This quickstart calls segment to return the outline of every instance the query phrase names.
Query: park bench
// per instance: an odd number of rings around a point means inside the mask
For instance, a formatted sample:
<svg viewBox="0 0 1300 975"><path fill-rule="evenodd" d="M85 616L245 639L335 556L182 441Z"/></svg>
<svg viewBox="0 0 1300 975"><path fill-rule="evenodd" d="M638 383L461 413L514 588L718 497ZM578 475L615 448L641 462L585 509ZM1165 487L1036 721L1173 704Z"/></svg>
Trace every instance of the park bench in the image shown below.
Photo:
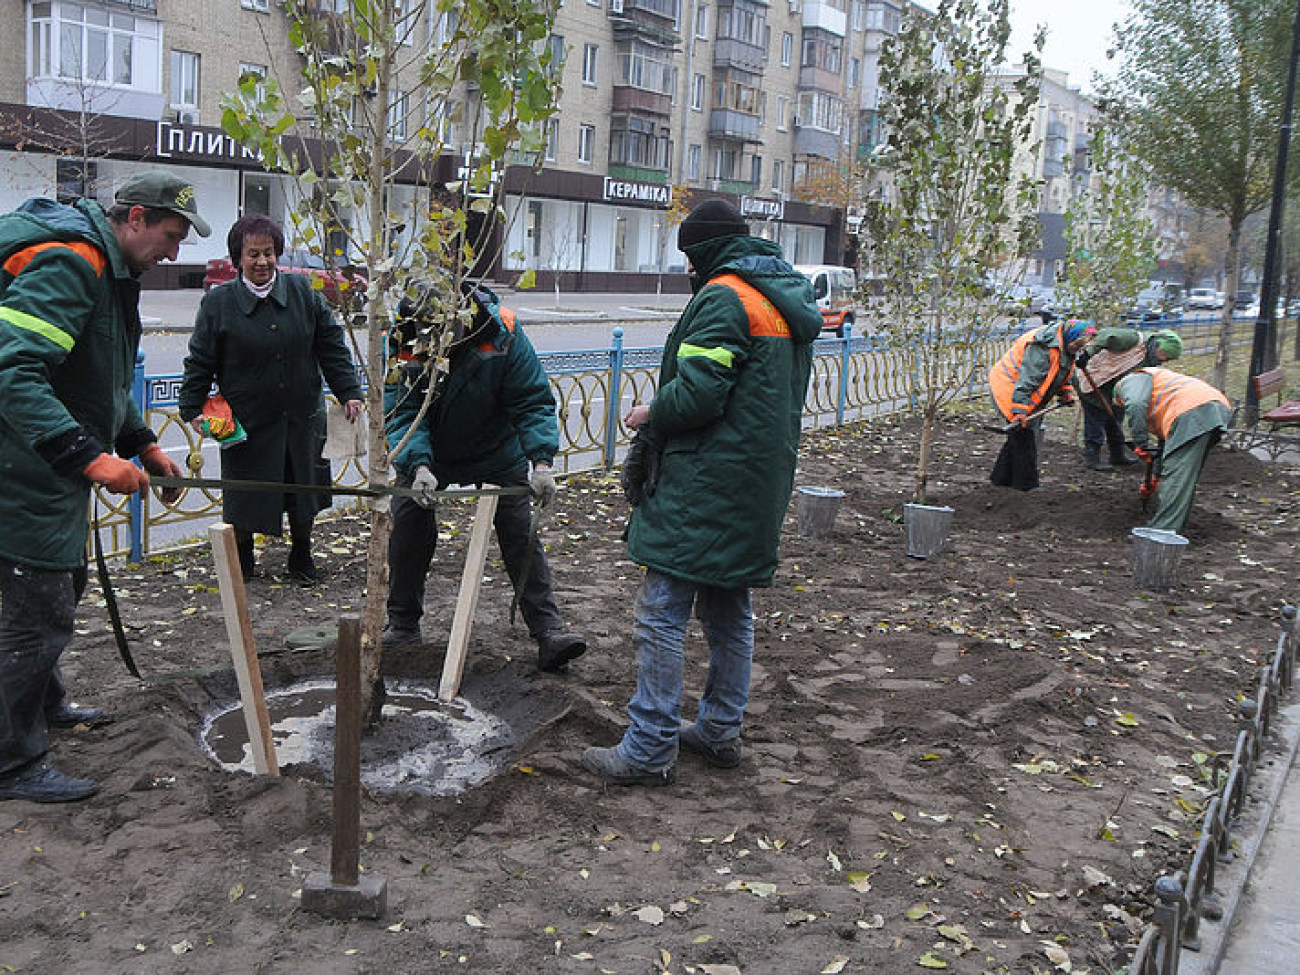
<svg viewBox="0 0 1300 975"><path fill-rule="evenodd" d="M1233 439L1236 446L1246 450L1258 448L1265 450L1271 460L1276 460L1284 449L1300 450L1300 437L1281 433L1287 428L1300 427L1300 400L1283 400L1287 387L1285 371L1281 366L1253 376L1249 380L1259 406L1259 413L1255 422L1248 426L1238 426L1236 421L1242 409L1241 404L1234 410ZM1275 405L1269 410L1264 401L1271 396L1276 396Z"/></svg>

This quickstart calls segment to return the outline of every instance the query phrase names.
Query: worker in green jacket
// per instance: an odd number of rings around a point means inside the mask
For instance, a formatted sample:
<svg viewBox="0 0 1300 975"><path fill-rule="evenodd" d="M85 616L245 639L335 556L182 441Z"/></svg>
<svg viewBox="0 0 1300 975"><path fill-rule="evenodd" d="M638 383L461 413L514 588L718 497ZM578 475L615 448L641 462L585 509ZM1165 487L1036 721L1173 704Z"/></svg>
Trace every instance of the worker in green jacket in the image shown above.
<svg viewBox="0 0 1300 975"><path fill-rule="evenodd" d="M180 467L161 450L130 394L140 334L139 275L162 260L173 260L191 228L206 237L210 228L197 212L193 187L178 176L150 169L120 185L110 210L90 199L68 206L45 199L31 200L0 218L0 464L6 475L0 496L0 595L0 798L56 802L82 800L97 791L96 782L62 773L46 762L50 726L67 726L102 719L102 710L69 704L57 664L71 638L76 605L85 586L89 503L92 484L123 496L146 490L150 474L180 477ZM163 491L163 500L174 500L179 491Z"/></svg>
<svg viewBox="0 0 1300 975"><path fill-rule="evenodd" d="M664 785L675 780L679 745L716 767L735 767L741 760L740 734L748 700L754 636L750 588L771 585L776 567L780 532L792 488L804 400L811 368L812 346L823 325L809 282L782 259L778 244L751 236L742 215L731 205L715 198L696 207L679 228L678 245L690 262L693 297L666 340L657 391L651 403L633 406L624 423L652 442L656 474L629 486L633 508L628 535L628 555L647 569L633 610L638 685L628 707L630 726L617 746L585 750L582 765L609 784ZM694 722L682 722L684 636L693 609L701 622L711 651L708 677Z"/></svg>
<svg viewBox="0 0 1300 975"><path fill-rule="evenodd" d="M1143 366L1160 366L1181 356L1183 345L1181 337L1171 329L1162 329L1145 336L1137 329L1109 327L1100 330L1076 360L1077 373L1075 381L1084 415L1083 433L1085 452L1085 465L1088 469L1104 472L1112 471L1115 466L1126 466L1137 462L1126 452L1118 411L1112 403L1113 390L1120 378ZM1108 447L1108 457L1103 457L1101 451L1103 444Z"/></svg>
<svg viewBox="0 0 1300 975"><path fill-rule="evenodd" d="M390 647L423 643L421 623L426 582L438 539L434 492L440 484L492 484L503 487L528 487L530 492L500 496L493 524L507 572L518 592L520 613L538 649L538 669L557 671L587 651L584 637L566 629L554 597L546 552L532 525L532 503L548 504L557 492L551 464L560 445L554 395L537 353L511 313L486 287L468 288L462 305L470 324L465 328L453 302L448 310L428 286L399 304L395 356L397 366L385 386L385 431L400 485L423 491L423 498L394 498L389 552L390 584L383 644ZM436 393L421 419L431 376L426 348L430 331L439 328L445 315L458 330Z"/></svg>

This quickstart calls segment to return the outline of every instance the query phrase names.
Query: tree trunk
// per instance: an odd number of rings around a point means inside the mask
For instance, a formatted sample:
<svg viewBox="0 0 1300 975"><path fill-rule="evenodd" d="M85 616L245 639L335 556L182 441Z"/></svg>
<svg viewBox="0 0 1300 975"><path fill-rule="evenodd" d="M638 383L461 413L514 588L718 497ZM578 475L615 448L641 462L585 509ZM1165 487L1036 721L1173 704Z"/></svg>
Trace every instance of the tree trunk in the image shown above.
<svg viewBox="0 0 1300 975"><path fill-rule="evenodd" d="M1234 313L1239 280L1239 246L1242 221L1234 217L1230 223L1227 252L1225 257L1226 285L1226 297L1222 314L1216 357L1211 379L1211 383L1218 389L1226 392L1227 375L1230 357Z"/></svg>
<svg viewBox="0 0 1300 975"><path fill-rule="evenodd" d="M913 504L927 504L928 473L931 465L934 430L938 415L938 403L934 398L929 392L922 414L922 427L916 471Z"/></svg>

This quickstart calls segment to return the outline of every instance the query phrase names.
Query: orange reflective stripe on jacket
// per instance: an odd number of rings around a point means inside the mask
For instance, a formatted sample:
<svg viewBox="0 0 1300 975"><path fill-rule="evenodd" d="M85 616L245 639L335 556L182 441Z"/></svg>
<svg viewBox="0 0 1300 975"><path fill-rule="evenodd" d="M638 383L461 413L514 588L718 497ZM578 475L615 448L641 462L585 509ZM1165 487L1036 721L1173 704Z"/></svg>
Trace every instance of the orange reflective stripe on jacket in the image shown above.
<svg viewBox="0 0 1300 975"><path fill-rule="evenodd" d="M1182 415L1204 404L1218 401L1226 407L1229 403L1225 395L1216 388L1202 380L1163 368L1149 368L1138 370L1152 376L1152 392L1148 410L1149 426L1161 441L1169 441L1173 423Z"/></svg>
<svg viewBox="0 0 1300 975"><path fill-rule="evenodd" d="M503 306L499 306L498 310L500 318L508 333L513 333L515 329L516 319L516 315L514 311ZM491 352L494 347L493 340L490 339L477 345L477 350L484 353Z"/></svg>
<svg viewBox="0 0 1300 975"><path fill-rule="evenodd" d="M97 277L102 275L107 265L107 259L99 249L88 243L77 241L66 242L50 241L36 244L15 252L4 262L4 270L14 277L18 276L37 255L52 248L61 247L76 253L88 262L94 270Z"/></svg>
<svg viewBox="0 0 1300 975"><path fill-rule="evenodd" d="M737 275L728 273L720 275L712 279L707 283L721 285L734 291L740 300L748 316L751 336L758 337L792 338L788 324L782 315L760 291Z"/></svg>
<svg viewBox="0 0 1300 975"><path fill-rule="evenodd" d="M1015 403L1012 398L1019 376L1021 365L1026 351L1041 328L1033 329L1021 335L990 371L988 379L992 396L1000 411L1009 421L1019 415L1027 415L1037 411L1042 405L1051 390L1061 370L1061 349L1064 345L1063 329L1067 323L1063 322L1057 327L1055 344L1050 348L1051 364L1046 375L1037 388L1032 391L1029 404Z"/></svg>

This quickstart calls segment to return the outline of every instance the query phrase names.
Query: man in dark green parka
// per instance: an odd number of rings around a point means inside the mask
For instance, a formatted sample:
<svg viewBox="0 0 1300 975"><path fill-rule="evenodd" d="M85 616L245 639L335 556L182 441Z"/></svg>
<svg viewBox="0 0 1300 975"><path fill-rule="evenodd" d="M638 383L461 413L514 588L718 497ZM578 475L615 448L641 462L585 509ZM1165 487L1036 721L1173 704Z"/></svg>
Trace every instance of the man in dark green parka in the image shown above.
<svg viewBox="0 0 1300 975"><path fill-rule="evenodd" d="M149 486L148 473L180 477L180 467L161 450L130 395L141 328L138 309L139 275L163 259L174 260L191 227L205 237L210 228L197 213L193 187L176 175L149 169L122 183L109 210L88 199L69 207L50 200L32 200L0 219L0 462L5 486L0 498L0 726L0 798L56 802L82 800L97 791L94 781L65 775L46 762L50 728L100 719L104 712L67 703L57 664L72 635L76 605L85 586L89 496L92 483L118 494L132 494ZM127 459L139 458L144 471Z"/></svg>
<svg viewBox="0 0 1300 975"><path fill-rule="evenodd" d="M628 552L647 571L633 612L638 686L628 708L630 726L617 747L587 749L581 761L587 769L612 784L664 785L675 780L678 744L720 768L740 763L740 733L747 703L753 650L751 588L771 585L777 563L779 535L792 488L804 400L811 368L812 346L823 325L809 282L782 259L778 244L750 236L742 215L722 200L708 200L692 211L679 230L678 246L690 261L695 294L666 341L658 391L650 404L634 406L624 421L643 438L662 447L656 479L632 486L629 498L637 501L629 527ZM694 724L681 722L684 631L694 607L710 646L709 673Z"/></svg>
<svg viewBox="0 0 1300 975"><path fill-rule="evenodd" d="M429 372L419 336L426 314L438 318L441 304L430 291L419 301L404 300L398 308L398 368L385 387L386 432L390 450L402 445L393 457L399 484L426 491L423 499L394 498L389 553L390 581L384 642L388 647L423 643L420 625L426 581L438 540L434 492L439 484L493 484L503 487L528 487L531 492L500 496L493 524L508 574L519 591L519 609L530 634L538 646L538 667L546 672L560 669L587 651L584 637L566 630L554 597L545 549L531 527L532 501L546 505L557 492L551 465L560 445L555 403L550 383L530 341L490 289L479 286L464 296L464 304L471 312L471 327L450 349L449 368L423 419L415 424L428 392Z"/></svg>

